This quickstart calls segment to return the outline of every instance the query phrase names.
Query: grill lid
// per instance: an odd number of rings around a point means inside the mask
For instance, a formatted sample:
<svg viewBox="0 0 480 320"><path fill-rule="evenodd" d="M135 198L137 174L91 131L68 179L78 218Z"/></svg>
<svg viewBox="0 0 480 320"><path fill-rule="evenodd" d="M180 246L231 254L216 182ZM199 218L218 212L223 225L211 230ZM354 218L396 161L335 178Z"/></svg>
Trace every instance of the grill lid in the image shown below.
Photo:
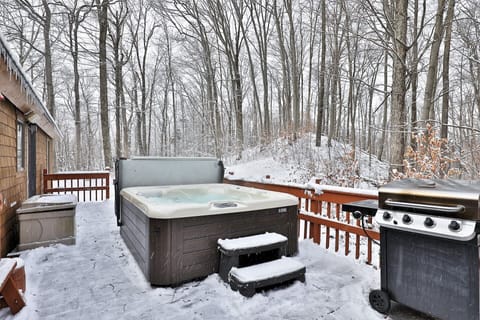
<svg viewBox="0 0 480 320"><path fill-rule="evenodd" d="M480 194L480 181L473 181L416 179L404 179L389 183L379 188L379 208L384 209L423 213L434 215L467 219L474 220L480 220L479 204Z"/></svg>

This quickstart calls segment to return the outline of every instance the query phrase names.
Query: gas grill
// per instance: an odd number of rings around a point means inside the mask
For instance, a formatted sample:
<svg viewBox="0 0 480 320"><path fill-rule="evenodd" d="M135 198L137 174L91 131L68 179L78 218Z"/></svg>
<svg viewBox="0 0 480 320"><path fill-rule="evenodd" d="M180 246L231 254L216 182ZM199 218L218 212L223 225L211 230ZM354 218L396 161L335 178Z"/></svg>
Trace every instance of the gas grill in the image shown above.
<svg viewBox="0 0 480 320"><path fill-rule="evenodd" d="M480 240L479 231L480 212L479 208L480 192L480 182L471 182L447 180L421 180L407 179L389 183L379 189L378 210L372 209L372 202L360 202L343 205L343 210L353 212L355 216L363 218L367 215L374 215L374 219L380 227L380 249L381 289L371 291L369 298L372 307L382 313L388 313L390 308L390 299L431 316L446 320L480 320L479 295L480 280L479 245Z"/></svg>

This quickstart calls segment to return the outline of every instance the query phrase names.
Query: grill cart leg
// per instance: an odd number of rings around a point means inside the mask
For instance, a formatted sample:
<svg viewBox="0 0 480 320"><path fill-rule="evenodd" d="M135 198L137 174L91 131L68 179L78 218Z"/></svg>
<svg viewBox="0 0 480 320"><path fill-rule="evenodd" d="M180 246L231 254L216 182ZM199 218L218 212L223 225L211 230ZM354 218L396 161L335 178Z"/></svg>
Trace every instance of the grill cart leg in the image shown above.
<svg viewBox="0 0 480 320"><path fill-rule="evenodd" d="M391 305L389 296L387 292L380 290L372 290L369 295L369 301L372 308L379 312L383 314L387 314L389 312Z"/></svg>

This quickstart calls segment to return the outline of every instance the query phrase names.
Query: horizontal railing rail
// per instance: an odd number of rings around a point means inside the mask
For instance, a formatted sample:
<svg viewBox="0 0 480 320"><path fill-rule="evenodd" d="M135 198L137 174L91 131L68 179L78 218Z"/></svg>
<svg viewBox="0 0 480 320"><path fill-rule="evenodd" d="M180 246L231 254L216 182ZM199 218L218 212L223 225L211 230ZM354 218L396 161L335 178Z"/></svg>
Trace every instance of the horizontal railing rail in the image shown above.
<svg viewBox="0 0 480 320"><path fill-rule="evenodd" d="M306 239L310 238L317 244L324 242L326 249L330 249L332 240L334 244L335 253L339 251L341 246L345 255L351 255L352 244L355 252L354 258L359 260L362 255L368 264L372 263L373 247L373 241L380 241L380 236L379 231L372 227L371 222L371 217L369 217L366 225L362 228L360 221L353 218L350 212L343 212L341 206L342 204L350 202L371 199L378 199L378 193L370 191L363 191L358 189L316 185L315 188L264 183L240 180L233 180L225 179L226 183L287 193L293 195L298 198L300 211L298 215L299 223L299 228L298 232L299 238Z"/></svg>
<svg viewBox="0 0 480 320"><path fill-rule="evenodd" d="M43 193L48 194L73 194L77 196L78 201L102 201L110 198L110 172L108 171L59 173L50 173L45 169L43 172Z"/></svg>

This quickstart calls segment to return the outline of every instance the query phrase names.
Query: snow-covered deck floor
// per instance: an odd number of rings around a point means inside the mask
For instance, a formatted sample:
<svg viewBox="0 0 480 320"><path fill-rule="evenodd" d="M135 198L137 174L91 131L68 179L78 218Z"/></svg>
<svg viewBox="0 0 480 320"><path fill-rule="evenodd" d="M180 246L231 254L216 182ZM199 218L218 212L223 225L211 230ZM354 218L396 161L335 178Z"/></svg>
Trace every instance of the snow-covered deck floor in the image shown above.
<svg viewBox="0 0 480 320"><path fill-rule="evenodd" d="M215 274L202 281L191 282L177 288L152 288L146 281L120 236L113 213L113 200L101 203L79 203L77 207L77 244L73 246L60 245L46 248L38 248L21 254L26 263L27 287L26 294L27 306L15 316L11 315L8 308L0 310L0 319L100 319L260 319L333 319L337 320L356 319L386 319L368 306L368 293L371 288L378 288L378 271L349 257L344 257L330 253L308 241L301 241L298 258L307 266L306 285L298 282L286 288L265 292L248 299L233 291ZM387 319L427 319L400 308Z"/></svg>

